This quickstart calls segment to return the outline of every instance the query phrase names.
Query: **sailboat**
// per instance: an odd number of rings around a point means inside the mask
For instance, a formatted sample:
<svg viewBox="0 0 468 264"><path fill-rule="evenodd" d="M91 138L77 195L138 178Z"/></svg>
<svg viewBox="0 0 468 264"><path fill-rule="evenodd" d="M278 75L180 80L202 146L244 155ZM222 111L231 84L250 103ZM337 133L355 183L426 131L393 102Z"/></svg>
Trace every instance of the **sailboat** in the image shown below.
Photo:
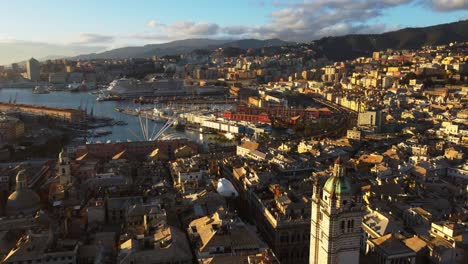
<svg viewBox="0 0 468 264"><path fill-rule="evenodd" d="M94 103L91 107L91 109L89 115L91 117L93 117L94 113Z"/></svg>
<svg viewBox="0 0 468 264"><path fill-rule="evenodd" d="M82 98L80 98L80 103L78 107L78 110L82 110Z"/></svg>
<svg viewBox="0 0 468 264"><path fill-rule="evenodd" d="M123 126L128 125L128 123L123 120L122 119L122 115L123 114L119 113L119 120L117 120L114 124L114 125Z"/></svg>
<svg viewBox="0 0 468 264"><path fill-rule="evenodd" d="M88 101L86 101L84 112L87 113Z"/></svg>

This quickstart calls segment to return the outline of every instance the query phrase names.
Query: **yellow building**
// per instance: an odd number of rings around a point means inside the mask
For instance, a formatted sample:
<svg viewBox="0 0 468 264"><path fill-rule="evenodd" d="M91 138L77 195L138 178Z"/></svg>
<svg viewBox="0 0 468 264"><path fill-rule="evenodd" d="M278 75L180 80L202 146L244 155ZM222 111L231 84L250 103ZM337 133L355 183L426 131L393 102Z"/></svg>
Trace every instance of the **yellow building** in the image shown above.
<svg viewBox="0 0 468 264"><path fill-rule="evenodd" d="M261 105L261 99L257 97L253 96L249 96L248 99L248 103L249 105L257 107L261 107L262 103Z"/></svg>
<svg viewBox="0 0 468 264"><path fill-rule="evenodd" d="M62 120L74 123L80 122L84 120L87 114L84 111L75 109L65 109L46 107L29 105L15 104L4 103L0 103L0 111L6 111L14 109L22 112L34 115L42 116L46 116L53 119Z"/></svg>
<svg viewBox="0 0 468 264"><path fill-rule="evenodd" d="M399 67L387 67L387 72L398 72L400 70Z"/></svg>

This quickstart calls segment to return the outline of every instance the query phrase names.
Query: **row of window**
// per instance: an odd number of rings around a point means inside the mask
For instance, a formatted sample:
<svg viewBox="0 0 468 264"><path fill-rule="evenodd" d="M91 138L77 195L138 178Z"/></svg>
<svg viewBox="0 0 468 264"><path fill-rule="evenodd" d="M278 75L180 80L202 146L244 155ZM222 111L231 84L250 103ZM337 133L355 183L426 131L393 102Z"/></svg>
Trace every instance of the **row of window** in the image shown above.
<svg viewBox="0 0 468 264"><path fill-rule="evenodd" d="M299 233L295 233L291 235L290 236L288 232L282 232L280 235L280 243L283 244L293 243L307 241L310 239L310 234L308 233L303 233L301 239L301 234Z"/></svg>
<svg viewBox="0 0 468 264"><path fill-rule="evenodd" d="M350 220L346 220L348 221L342 220L340 224L340 229L341 233L345 233L345 231L348 232L352 232L354 227L354 220L352 219Z"/></svg>
<svg viewBox="0 0 468 264"><path fill-rule="evenodd" d="M60 257L47 257L44 259L29 260L13 262L9 262L7 263L16 264L21 264L38 263L42 263L55 262L60 261L60 263L66 263L65 260L69 260L68 264L72 264L71 260L73 259L73 256L69 256L67 257L64 256Z"/></svg>
<svg viewBox="0 0 468 264"><path fill-rule="evenodd" d="M288 250L281 250L280 253L279 257L281 261L296 259L308 259L309 257L309 248L307 247L305 247L300 250L296 248L295 248L288 252Z"/></svg>

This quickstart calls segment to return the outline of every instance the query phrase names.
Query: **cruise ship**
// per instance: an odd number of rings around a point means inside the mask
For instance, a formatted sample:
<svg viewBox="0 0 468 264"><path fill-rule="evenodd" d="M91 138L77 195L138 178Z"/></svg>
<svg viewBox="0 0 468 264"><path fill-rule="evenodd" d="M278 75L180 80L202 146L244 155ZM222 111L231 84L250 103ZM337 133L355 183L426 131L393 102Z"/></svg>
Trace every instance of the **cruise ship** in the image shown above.
<svg viewBox="0 0 468 264"><path fill-rule="evenodd" d="M187 95L187 89L185 85L183 80L179 79L152 79L149 81L141 81L136 79L130 78L122 78L112 81L107 89L107 93L126 97L147 96L164 96Z"/></svg>

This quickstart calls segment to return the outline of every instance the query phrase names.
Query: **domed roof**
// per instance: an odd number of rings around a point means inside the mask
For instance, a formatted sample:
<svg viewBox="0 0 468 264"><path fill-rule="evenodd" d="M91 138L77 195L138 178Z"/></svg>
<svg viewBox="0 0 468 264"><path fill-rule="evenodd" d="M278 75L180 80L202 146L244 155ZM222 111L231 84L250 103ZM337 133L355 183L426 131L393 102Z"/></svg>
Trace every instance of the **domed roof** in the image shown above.
<svg viewBox="0 0 468 264"><path fill-rule="evenodd" d="M351 183L349 177L339 177L333 176L328 179L325 184L324 189L326 191L331 194L342 195L350 195L352 194Z"/></svg>
<svg viewBox="0 0 468 264"><path fill-rule="evenodd" d="M41 204L40 198L36 192L27 188L27 179L24 170L18 172L16 179L16 191L11 194L8 198L6 205L6 211L7 215L28 214L33 214L37 212L40 208Z"/></svg>
<svg viewBox="0 0 468 264"><path fill-rule="evenodd" d="M40 198L34 191L27 189L19 191L13 192L8 198L6 205L6 211L7 215L28 214L32 214L38 211L40 208L41 203Z"/></svg>

